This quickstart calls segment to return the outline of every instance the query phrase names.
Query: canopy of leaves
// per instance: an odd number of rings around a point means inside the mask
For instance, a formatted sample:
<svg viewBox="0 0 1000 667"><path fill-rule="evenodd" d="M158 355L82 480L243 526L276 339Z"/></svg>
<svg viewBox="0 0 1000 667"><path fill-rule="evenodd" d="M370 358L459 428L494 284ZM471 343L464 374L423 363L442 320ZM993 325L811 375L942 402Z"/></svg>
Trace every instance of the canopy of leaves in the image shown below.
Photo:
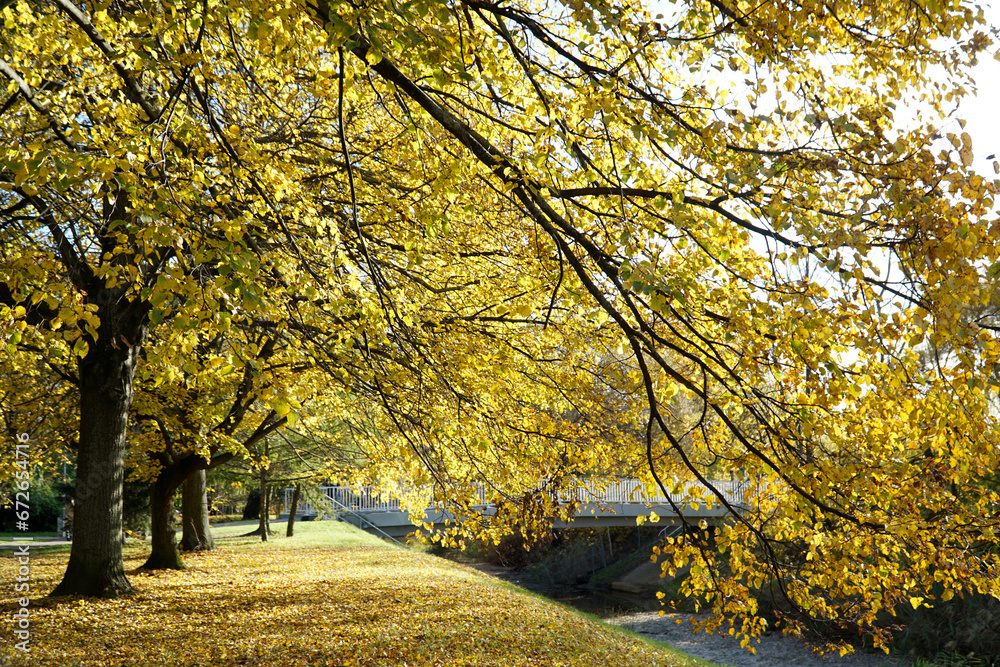
<svg viewBox="0 0 1000 667"><path fill-rule="evenodd" d="M328 419L342 415L376 460L392 461L394 470L421 467L423 478L486 477L505 483L536 475L543 448L486 463L471 455L449 473L449 453L434 446L444 440L476 452L491 443L517 450L556 433L561 414L601 398L602 379L575 362L610 344L599 336L584 349L561 290L553 297L538 272L554 270L552 251L488 185L460 167L441 174L439 158L397 160L413 146L410 135L395 128L397 109L356 94L353 71L342 69L311 18L273 9L163 6L148 13L115 4L84 14L68 5L6 7L7 20L33 28L4 33L12 95L5 111L5 273L10 351L85 355L106 319L95 314L107 299L133 302L150 328L136 376L136 462L152 476L163 462L183 453L241 452L250 438L307 412ZM584 451L604 425L567 425L566 445ZM539 410L552 415L553 426L538 427ZM296 39L275 37L280 22ZM464 201L457 202L452 187L462 183ZM529 316L545 304L544 323ZM128 44L126 57L108 48ZM557 359L561 369L541 370Z"/></svg>

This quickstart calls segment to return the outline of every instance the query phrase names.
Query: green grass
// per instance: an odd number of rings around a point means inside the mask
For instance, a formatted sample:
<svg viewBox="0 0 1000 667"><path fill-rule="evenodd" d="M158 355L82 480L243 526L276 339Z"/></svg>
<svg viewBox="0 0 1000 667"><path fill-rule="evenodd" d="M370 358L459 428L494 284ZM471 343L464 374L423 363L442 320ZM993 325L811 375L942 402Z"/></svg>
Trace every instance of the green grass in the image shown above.
<svg viewBox="0 0 1000 667"><path fill-rule="evenodd" d="M247 536L248 533L256 529L256 525L238 525L224 524L212 526L211 531L216 540L228 547L275 549L300 549L324 547L337 547L344 548L375 544L389 546L377 538L346 523L335 521L313 521L309 522L296 522L294 530L295 534L293 538L286 538L286 523L273 524L268 542L262 542L259 536Z"/></svg>
<svg viewBox="0 0 1000 667"><path fill-rule="evenodd" d="M136 570L148 554L148 545L137 542L125 546L126 569L138 592L130 598L110 600L41 597L60 581L68 555L64 552L31 552L31 610L32 652L29 660L17 654L11 641L0 642L0 665L82 665L287 666L296 665L542 665L694 667L710 664L672 651L462 565L388 544L341 522L307 522L296 527L296 537L289 539L279 530L267 544L254 537L241 537L254 526L222 526L214 530L218 545L215 551L185 555L188 570L147 573ZM14 602L0 603L0 636L12 637ZM10 554L0 554L0 587L12 588L13 564Z"/></svg>

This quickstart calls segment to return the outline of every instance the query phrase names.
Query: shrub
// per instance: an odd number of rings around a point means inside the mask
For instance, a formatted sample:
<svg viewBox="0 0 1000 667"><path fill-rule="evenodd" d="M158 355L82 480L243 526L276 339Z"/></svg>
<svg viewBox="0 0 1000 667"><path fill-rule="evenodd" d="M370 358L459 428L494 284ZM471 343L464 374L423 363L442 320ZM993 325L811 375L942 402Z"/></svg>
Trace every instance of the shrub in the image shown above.
<svg viewBox="0 0 1000 667"><path fill-rule="evenodd" d="M896 643L899 648L917 655L938 660L943 656L963 656L964 664L980 664L987 665L1000 664L1000 600L976 592L946 601L939 601L931 608L922 607L916 610L907 610L901 614L905 629L899 636Z"/></svg>
<svg viewBox="0 0 1000 667"><path fill-rule="evenodd" d="M58 520L62 517L63 507L63 495L57 484L48 479L38 477L32 480L29 490L29 510L30 514L29 527L31 531L44 532L56 531L58 527ZM14 532L16 528L15 501L17 491L11 490L6 499L5 510L2 514L2 532Z"/></svg>

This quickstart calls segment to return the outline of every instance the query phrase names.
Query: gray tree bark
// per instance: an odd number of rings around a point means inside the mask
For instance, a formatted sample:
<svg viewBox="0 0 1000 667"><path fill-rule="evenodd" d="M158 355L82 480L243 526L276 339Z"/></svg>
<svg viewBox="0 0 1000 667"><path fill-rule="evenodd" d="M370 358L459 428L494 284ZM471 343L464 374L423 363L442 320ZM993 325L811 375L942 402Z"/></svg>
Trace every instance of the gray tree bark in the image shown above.
<svg viewBox="0 0 1000 667"><path fill-rule="evenodd" d="M294 489L289 513L286 533L286 537L293 537L295 520L298 504L300 497L301 484L296 482Z"/></svg>
<svg viewBox="0 0 1000 667"><path fill-rule="evenodd" d="M151 529L152 547L150 556L141 568L150 570L165 569L185 569L186 567L181 559L177 544L175 526L174 497L177 484L171 481L170 475L160 474L151 485Z"/></svg>
<svg viewBox="0 0 1000 667"><path fill-rule="evenodd" d="M182 488L182 536L180 546L183 551L204 551L214 549L214 539L211 534L208 505L207 490L207 475L206 470L202 469L189 476L184 482Z"/></svg>
<svg viewBox="0 0 1000 667"><path fill-rule="evenodd" d="M259 474L260 486L260 503L259 524L258 528L261 540L265 542L269 540L269 531L270 493L268 488L267 479L267 468L262 467Z"/></svg>
<svg viewBox="0 0 1000 667"><path fill-rule="evenodd" d="M112 597L132 593L133 589L125 574L122 557L122 498L127 418L134 394L133 382L141 345L146 333L145 308L127 301L121 289L106 289L95 285L89 296L97 305L101 323L96 340L87 336L88 351L79 363L80 399L79 447L77 457L77 476L74 494L74 530L70 558L63 578L51 596L74 595Z"/></svg>

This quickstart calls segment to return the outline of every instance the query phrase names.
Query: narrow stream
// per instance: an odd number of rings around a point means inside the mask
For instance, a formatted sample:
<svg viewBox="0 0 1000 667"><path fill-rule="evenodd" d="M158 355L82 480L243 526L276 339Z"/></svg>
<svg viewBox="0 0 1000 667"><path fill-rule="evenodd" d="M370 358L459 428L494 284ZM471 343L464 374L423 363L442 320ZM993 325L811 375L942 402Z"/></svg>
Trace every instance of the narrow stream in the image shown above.
<svg viewBox="0 0 1000 667"><path fill-rule="evenodd" d="M614 591L607 587L584 585L553 585L534 581L528 578L519 570L492 564L483 560L445 554L444 558L472 567L482 572L520 586L535 593L603 619L610 618L636 612L657 611L661 609L658 599L652 594L646 596Z"/></svg>
<svg viewBox="0 0 1000 667"><path fill-rule="evenodd" d="M522 582L520 585L553 600L603 619L621 616L626 614L644 611L659 611L661 607L654 595L643 596L613 591L600 590L587 587L535 587Z"/></svg>

